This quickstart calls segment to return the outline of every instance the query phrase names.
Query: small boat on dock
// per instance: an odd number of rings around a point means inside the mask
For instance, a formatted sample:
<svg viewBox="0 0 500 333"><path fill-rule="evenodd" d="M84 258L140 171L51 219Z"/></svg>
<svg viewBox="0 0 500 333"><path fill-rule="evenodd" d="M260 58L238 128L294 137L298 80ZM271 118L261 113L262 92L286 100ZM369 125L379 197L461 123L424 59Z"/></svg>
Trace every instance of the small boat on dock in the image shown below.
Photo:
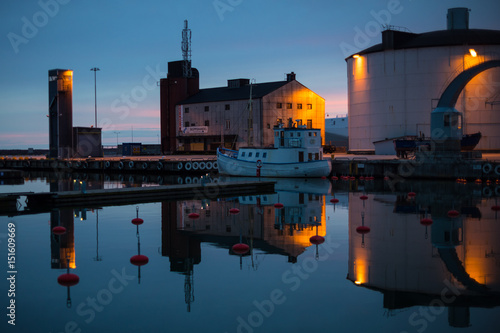
<svg viewBox="0 0 500 333"><path fill-rule="evenodd" d="M323 154L321 134L321 130L308 128L300 125L296 127L285 127L281 124L274 128L274 147L242 147L238 150L233 150L222 148L217 148L217 156L218 170L221 175L238 176L265 177L325 177L329 175L331 171L331 161L327 159L323 159Z"/></svg>

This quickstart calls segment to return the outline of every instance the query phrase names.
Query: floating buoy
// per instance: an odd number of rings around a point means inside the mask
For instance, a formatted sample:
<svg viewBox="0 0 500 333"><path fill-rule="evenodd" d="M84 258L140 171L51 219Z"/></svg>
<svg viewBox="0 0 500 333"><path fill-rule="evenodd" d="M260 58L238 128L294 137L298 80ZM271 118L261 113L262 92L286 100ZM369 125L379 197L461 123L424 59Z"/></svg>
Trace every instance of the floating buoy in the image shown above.
<svg viewBox="0 0 500 333"><path fill-rule="evenodd" d="M79 283L79 276L75 274L71 273L66 273L61 275L60 275L57 280L59 284L63 286L70 287L75 285Z"/></svg>
<svg viewBox="0 0 500 333"><path fill-rule="evenodd" d="M135 218L131 220L132 224L136 225L140 225L143 224L144 220L143 222L143 219L139 218Z"/></svg>
<svg viewBox="0 0 500 333"><path fill-rule="evenodd" d="M52 231L55 235L61 235L66 233L66 228L62 226L57 226L53 228Z"/></svg>
<svg viewBox="0 0 500 333"><path fill-rule="evenodd" d="M365 234L370 232L370 228L366 226L359 226L356 228L356 232L358 232L360 234Z"/></svg>
<svg viewBox="0 0 500 333"><path fill-rule="evenodd" d="M335 204L336 203L340 202L338 201L340 200L336 198L332 198L331 200L330 198L330 202Z"/></svg>
<svg viewBox="0 0 500 333"><path fill-rule="evenodd" d="M229 211L230 214L237 214L241 211L237 208L231 208Z"/></svg>
<svg viewBox="0 0 500 333"><path fill-rule="evenodd" d="M432 219L428 218L422 218L420 222L423 225L427 226L432 224L433 223Z"/></svg>
<svg viewBox="0 0 500 333"><path fill-rule="evenodd" d="M350 180L354 180L357 178L354 176L349 177Z"/></svg>
<svg viewBox="0 0 500 333"><path fill-rule="evenodd" d="M195 212L188 214L188 217L192 219L196 219L200 217L201 216L197 213L193 213Z"/></svg>
<svg viewBox="0 0 500 333"><path fill-rule="evenodd" d="M482 180L478 178L478 179L475 180L476 185L477 184L481 184L482 182Z"/></svg>
<svg viewBox="0 0 500 333"><path fill-rule="evenodd" d="M389 179L388 175L387 177L386 175L384 178L385 181L388 181Z"/></svg>
<svg viewBox="0 0 500 333"><path fill-rule="evenodd" d="M456 210L450 210L451 211L448 211L447 215L449 216L447 217L455 218L459 216L461 214Z"/></svg>
<svg viewBox="0 0 500 333"><path fill-rule="evenodd" d="M310 242L315 245L319 245L323 243L325 241L324 237L317 235L313 235L315 236L310 237Z"/></svg>
<svg viewBox="0 0 500 333"><path fill-rule="evenodd" d="M490 208L494 211L500 211L500 206L499 205L495 205Z"/></svg>
<svg viewBox="0 0 500 333"><path fill-rule="evenodd" d="M326 176L322 176L321 179L327 179L327 177Z"/></svg>
<svg viewBox="0 0 500 333"><path fill-rule="evenodd" d="M281 203L275 203L274 206L275 208L280 209L284 207L285 206Z"/></svg>
<svg viewBox="0 0 500 333"><path fill-rule="evenodd" d="M360 175L359 180L363 180L366 178L363 176L361 176Z"/></svg>
<svg viewBox="0 0 500 333"><path fill-rule="evenodd" d="M142 266L148 263L149 262L149 258L147 256L138 254L140 255L135 255L130 258L130 261L133 265L138 266Z"/></svg>
<svg viewBox="0 0 500 333"><path fill-rule="evenodd" d="M234 252L237 254L243 255L249 251L249 246L246 244L242 243L238 243L232 246L233 253Z"/></svg>
<svg viewBox="0 0 500 333"><path fill-rule="evenodd" d="M362 200L367 200L368 198L368 196L366 195L361 195L360 198Z"/></svg>
<svg viewBox="0 0 500 333"><path fill-rule="evenodd" d="M337 180L340 179L336 176L332 176L331 179L333 180Z"/></svg>
<svg viewBox="0 0 500 333"><path fill-rule="evenodd" d="M410 192L406 195L408 195L408 197L415 197L416 195L416 193L414 192Z"/></svg>

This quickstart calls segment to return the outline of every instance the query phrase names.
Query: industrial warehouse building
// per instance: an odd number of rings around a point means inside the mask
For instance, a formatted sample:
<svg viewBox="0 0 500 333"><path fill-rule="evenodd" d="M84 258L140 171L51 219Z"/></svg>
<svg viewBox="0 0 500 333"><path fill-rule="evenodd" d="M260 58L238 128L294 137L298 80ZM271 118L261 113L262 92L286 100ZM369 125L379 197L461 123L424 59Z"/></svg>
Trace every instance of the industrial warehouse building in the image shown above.
<svg viewBox="0 0 500 333"><path fill-rule="evenodd" d="M274 144L273 127L281 122L287 125L291 117L294 126L305 126L309 128L320 128L324 144L325 110L325 100L321 97L297 81L294 73L289 73L286 80L273 82L255 83L247 79L230 79L226 87L199 89L199 75L197 70L184 61L169 62L169 70L167 78L160 80L162 148L163 153L171 153L181 151L214 151L220 146L236 149L243 146L268 146Z"/></svg>
<svg viewBox="0 0 500 333"><path fill-rule="evenodd" d="M353 152L360 151L375 151L377 142L407 136L430 137L431 112L435 109L443 92L452 80L460 73L472 67L490 60L500 60L500 31L494 30L469 29L469 10L465 8L453 8L448 11L447 20L447 30L429 32L418 34L391 27L382 32L382 43L375 45L347 58L349 137L349 150ZM484 70L465 85L454 107L462 113L462 129L464 134L482 132L482 138L476 149L484 151L500 150L500 67Z"/></svg>

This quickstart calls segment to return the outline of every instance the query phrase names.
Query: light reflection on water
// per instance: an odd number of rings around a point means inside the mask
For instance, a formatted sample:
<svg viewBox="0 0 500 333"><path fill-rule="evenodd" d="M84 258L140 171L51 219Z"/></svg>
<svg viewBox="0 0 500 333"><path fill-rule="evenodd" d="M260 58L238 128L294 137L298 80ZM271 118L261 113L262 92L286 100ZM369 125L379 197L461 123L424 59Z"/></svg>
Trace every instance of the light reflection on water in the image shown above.
<svg viewBox="0 0 500 333"><path fill-rule="evenodd" d="M5 235L8 222L16 224L16 327L9 326L4 318L1 331L74 332L193 332L235 332L310 331L313 326L321 331L357 332L361 331L430 332L455 331L455 327L467 326L469 331L493 332L499 317L500 266L499 217L491 208L497 201L494 184L489 192L473 184L424 182L399 184L395 193L383 182L335 182L316 180L278 180L276 194L208 200L191 200L110 207L88 211L81 208L54 210L50 213L10 217L1 215L0 236ZM57 277L67 271L68 263L71 272L80 276L79 284L69 288L57 284ZM140 252L149 258L149 263L139 267L131 264L130 258ZM250 251L243 255L236 254L230 247L240 242L250 245ZM62 224L68 229L64 236L52 235L51 228ZM316 246L311 244L310 236L325 235L325 243ZM0 237L0 256L6 259L6 237ZM130 222L136 215L136 206L144 223L137 227ZM360 225L368 226L370 231L362 235L355 230ZM447 214L450 209L460 211L458 218L450 218ZM433 219L433 223L427 226L420 223L423 216ZM230 215L229 208L239 208L240 214ZM329 203L334 194L340 201L335 205ZM200 214L198 219L189 219L191 211ZM277 201L285 204L281 210L273 206ZM417 193L415 199L407 196L410 191ZM4 288L4 305L9 301Z"/></svg>

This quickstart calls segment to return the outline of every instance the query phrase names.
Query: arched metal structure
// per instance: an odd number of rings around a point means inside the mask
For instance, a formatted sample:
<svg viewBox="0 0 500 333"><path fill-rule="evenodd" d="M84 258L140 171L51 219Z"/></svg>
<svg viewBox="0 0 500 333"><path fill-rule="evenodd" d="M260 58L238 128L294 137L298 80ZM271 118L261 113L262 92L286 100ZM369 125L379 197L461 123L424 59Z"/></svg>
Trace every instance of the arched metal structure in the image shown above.
<svg viewBox="0 0 500 333"><path fill-rule="evenodd" d="M460 94L464 88L475 76L488 69L496 67L500 67L500 60L490 60L477 65L470 68L466 70L461 73L450 83L441 96L437 106L437 108L443 107L454 108Z"/></svg>

